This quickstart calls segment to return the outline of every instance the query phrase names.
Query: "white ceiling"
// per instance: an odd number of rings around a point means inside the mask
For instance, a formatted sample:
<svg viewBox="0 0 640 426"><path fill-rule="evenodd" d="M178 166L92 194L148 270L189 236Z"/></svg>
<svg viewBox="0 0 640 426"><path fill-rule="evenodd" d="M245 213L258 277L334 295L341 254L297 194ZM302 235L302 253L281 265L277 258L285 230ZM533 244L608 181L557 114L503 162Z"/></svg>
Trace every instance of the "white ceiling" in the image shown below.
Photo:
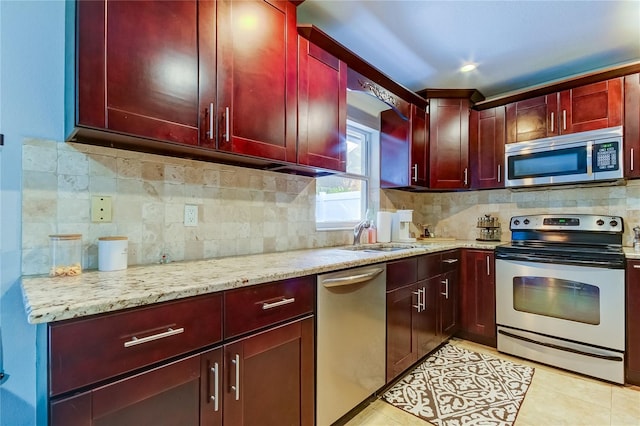
<svg viewBox="0 0 640 426"><path fill-rule="evenodd" d="M298 8L298 24L313 24L397 82L415 91L427 88L476 88L487 98L615 65L640 61L640 0L614 1L530 1L508 0L500 1L478 0L474 1L410 0L305 0ZM478 64L477 70L464 74L458 70L466 61Z"/></svg>

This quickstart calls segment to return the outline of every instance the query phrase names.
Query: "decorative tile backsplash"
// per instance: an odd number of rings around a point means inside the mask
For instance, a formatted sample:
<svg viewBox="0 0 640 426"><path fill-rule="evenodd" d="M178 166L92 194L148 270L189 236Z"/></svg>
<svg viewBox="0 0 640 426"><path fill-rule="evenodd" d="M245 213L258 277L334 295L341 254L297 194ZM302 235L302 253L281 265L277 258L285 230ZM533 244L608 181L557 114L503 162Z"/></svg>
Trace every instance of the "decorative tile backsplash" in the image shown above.
<svg viewBox="0 0 640 426"><path fill-rule="evenodd" d="M487 214L498 217L502 226L502 241L509 241L511 237L508 227L510 218L516 215L552 213L598 214L620 216L624 218L624 231L623 244L631 247L633 239L633 227L640 224L640 180L629 180L625 186L610 186L560 189L560 188L525 191L514 191L503 189L462 192L430 193L412 193L394 190L382 190L381 209L392 210L405 207L414 209L414 231L419 232L418 224L430 225L436 237L454 237L458 239L475 239L478 235L476 226L477 218Z"/></svg>
<svg viewBox="0 0 640 426"><path fill-rule="evenodd" d="M23 275L47 273L49 268L49 234L78 233L83 235L83 268L97 269L97 239L103 236L127 236L129 241L129 265L158 263L164 254L172 261L192 260L258 253L346 245L352 242L352 231L315 231L315 180L311 178L183 159L80 144L31 139L23 143ZM502 224L502 240L509 241L508 222L511 216L538 213L592 213L622 216L625 221L624 245L632 245L633 227L640 224L640 180L633 180L622 186L526 191L493 190L437 193L417 193L394 190L380 190L380 210L414 209L413 232L418 236L421 223L429 226L437 237L454 237L460 239L477 238L476 219L485 214L497 216ZM90 211L92 195L112 196L113 218L112 223L92 223ZM184 227L184 204L198 205L198 227Z"/></svg>
<svg viewBox="0 0 640 426"><path fill-rule="evenodd" d="M164 254L172 261L179 261L350 244L351 231L333 231L315 232L315 180L311 178L183 159L80 144L40 140L26 140L23 146L23 275L47 273L49 268L49 234L79 233L83 234L83 268L97 269L97 239L103 236L127 236L129 241L129 265L157 263ZM112 196L113 218L112 223L91 223L91 195ZM184 227L184 204L198 205L198 227Z"/></svg>

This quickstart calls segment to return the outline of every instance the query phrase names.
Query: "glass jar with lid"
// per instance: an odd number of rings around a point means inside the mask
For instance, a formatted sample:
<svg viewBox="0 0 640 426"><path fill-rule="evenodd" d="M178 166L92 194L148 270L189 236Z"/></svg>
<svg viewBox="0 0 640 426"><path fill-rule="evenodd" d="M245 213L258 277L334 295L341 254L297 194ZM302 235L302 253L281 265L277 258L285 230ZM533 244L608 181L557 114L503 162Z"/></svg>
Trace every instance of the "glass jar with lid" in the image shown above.
<svg viewBox="0 0 640 426"><path fill-rule="evenodd" d="M56 234L54 235L49 235L50 241L50 268L49 275L53 277L62 276L73 276L80 275L82 271L82 234Z"/></svg>

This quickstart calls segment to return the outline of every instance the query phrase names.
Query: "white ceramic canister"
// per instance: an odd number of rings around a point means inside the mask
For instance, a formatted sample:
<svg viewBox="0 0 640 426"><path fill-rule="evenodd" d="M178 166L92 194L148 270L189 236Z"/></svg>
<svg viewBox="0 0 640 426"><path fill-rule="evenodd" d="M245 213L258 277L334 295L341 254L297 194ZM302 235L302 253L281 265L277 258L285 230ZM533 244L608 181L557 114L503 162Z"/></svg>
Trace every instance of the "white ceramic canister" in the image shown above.
<svg viewBox="0 0 640 426"><path fill-rule="evenodd" d="M117 236L112 236L108 237L102 237L98 239L98 269L101 271L112 271L127 269L128 253L128 241L127 237Z"/></svg>

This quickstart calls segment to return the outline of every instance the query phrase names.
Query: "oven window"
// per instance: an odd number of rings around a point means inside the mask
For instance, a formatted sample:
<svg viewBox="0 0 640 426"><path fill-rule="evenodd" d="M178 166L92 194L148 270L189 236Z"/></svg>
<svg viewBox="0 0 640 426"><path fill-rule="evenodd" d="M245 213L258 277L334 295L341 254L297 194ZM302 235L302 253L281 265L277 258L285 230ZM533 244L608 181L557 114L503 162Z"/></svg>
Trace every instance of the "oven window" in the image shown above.
<svg viewBox="0 0 640 426"><path fill-rule="evenodd" d="M513 290L514 310L583 323L596 325L600 324L600 292L597 286L579 282L555 278L523 276L513 278Z"/></svg>

